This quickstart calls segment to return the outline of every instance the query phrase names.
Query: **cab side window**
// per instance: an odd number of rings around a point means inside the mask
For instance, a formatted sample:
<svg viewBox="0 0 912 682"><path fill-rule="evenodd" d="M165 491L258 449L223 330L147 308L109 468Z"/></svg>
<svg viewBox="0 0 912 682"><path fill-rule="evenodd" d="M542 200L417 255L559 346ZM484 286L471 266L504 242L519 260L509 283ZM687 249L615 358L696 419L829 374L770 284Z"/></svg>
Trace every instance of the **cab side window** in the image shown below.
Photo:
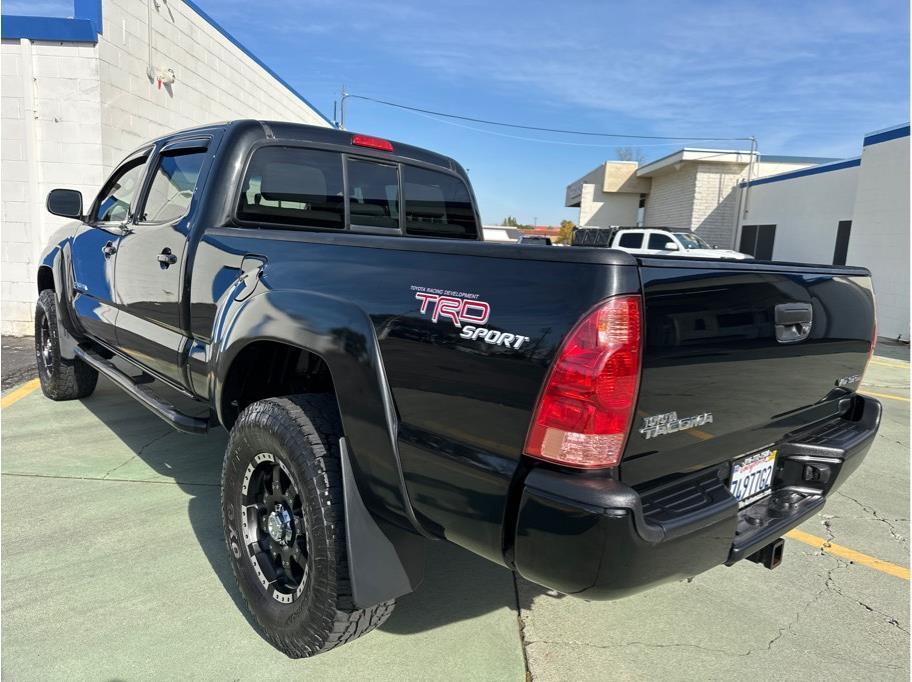
<svg viewBox="0 0 912 682"><path fill-rule="evenodd" d="M635 232L629 232L621 234L618 244L620 247L637 249L642 248L643 240L643 234Z"/></svg>
<svg viewBox="0 0 912 682"><path fill-rule="evenodd" d="M171 222L180 218L186 214L195 190L202 166L206 156L206 149L193 149L173 152L165 152L161 156L142 211L140 221L155 223Z"/></svg>
<svg viewBox="0 0 912 682"><path fill-rule="evenodd" d="M119 222L124 222L130 217L132 203L135 199L137 190L143 178L146 165L146 157L139 157L124 164L110 178L98 196L91 219L92 223Z"/></svg>
<svg viewBox="0 0 912 682"><path fill-rule="evenodd" d="M664 249L666 245L673 242L673 240L669 235L660 233L651 233L649 237L648 246L649 249L660 250Z"/></svg>

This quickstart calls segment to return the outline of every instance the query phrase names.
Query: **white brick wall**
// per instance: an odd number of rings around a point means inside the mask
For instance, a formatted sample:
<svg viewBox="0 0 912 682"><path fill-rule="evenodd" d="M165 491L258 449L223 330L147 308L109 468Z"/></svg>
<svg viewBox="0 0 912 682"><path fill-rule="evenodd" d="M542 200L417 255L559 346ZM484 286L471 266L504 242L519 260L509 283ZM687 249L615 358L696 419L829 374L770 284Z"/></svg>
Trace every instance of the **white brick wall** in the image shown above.
<svg viewBox="0 0 912 682"><path fill-rule="evenodd" d="M240 118L262 118L292 121L317 125L328 125L320 116L183 2L161 3L151 14L153 71L173 69L177 81L170 87L159 87L147 77L148 48L147 5L143 0L106 0L103 9L104 30L99 42L102 97L102 132L106 166L111 167L144 141L167 132L211 122Z"/></svg>
<svg viewBox="0 0 912 682"><path fill-rule="evenodd" d="M746 173L739 166L720 164L698 164L695 178L693 212L691 218L690 226L711 245L728 248L733 244L735 230L737 223L738 199L737 184Z"/></svg>
<svg viewBox="0 0 912 682"><path fill-rule="evenodd" d="M233 118L262 118L328 125L325 120L181 0L161 4L152 14L153 68L175 70L176 83L160 89L146 76L148 57L147 3L143 0L103 0L103 32L97 45L3 40L0 144L0 202L2 274L2 334L31 334L37 260L50 234L64 221L47 214L43 206L48 190L62 186L81 190L88 204L109 172L124 156L144 141L170 131Z"/></svg>
<svg viewBox="0 0 912 682"><path fill-rule="evenodd" d="M878 306L878 331L880 336L908 341L910 337L910 286L909 263L910 237L910 138L906 136L900 138L864 147L855 198L853 223L848 253L848 264L865 266L871 268Z"/></svg>
<svg viewBox="0 0 912 682"><path fill-rule="evenodd" d="M652 178L652 187L646 202L644 222L646 226L691 227L694 203L694 190L697 173L697 164L687 163L679 170L666 173Z"/></svg>
<svg viewBox="0 0 912 682"><path fill-rule="evenodd" d="M92 195L105 176L101 160L98 62L92 57L95 48L77 44L4 40L0 54L3 66L0 167L0 220L2 224L2 311L2 333L31 333L34 303L37 293L35 282L37 263L42 248L50 236L64 221L44 211L44 199L51 188L64 185Z"/></svg>

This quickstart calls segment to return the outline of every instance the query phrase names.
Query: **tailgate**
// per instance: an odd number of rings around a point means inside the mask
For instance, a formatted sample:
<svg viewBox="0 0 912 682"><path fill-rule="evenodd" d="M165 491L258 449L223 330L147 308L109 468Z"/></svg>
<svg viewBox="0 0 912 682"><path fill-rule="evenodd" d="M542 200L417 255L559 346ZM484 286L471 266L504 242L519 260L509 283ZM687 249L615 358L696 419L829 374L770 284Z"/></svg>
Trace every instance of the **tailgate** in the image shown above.
<svg viewBox="0 0 912 682"><path fill-rule="evenodd" d="M838 413L839 399L858 387L868 358L874 324L874 304L869 272L861 268L745 262L693 261L654 258L640 260L645 306L645 348L638 404L621 467L621 478L633 486L704 468L776 443L787 434Z"/></svg>

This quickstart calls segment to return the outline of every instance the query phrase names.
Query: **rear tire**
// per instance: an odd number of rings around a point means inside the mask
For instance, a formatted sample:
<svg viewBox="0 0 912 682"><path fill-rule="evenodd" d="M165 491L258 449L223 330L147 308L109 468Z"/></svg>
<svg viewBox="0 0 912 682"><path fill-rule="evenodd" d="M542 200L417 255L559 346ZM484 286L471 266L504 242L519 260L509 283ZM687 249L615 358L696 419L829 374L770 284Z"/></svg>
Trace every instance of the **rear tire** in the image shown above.
<svg viewBox="0 0 912 682"><path fill-rule="evenodd" d="M77 358L65 359L61 356L55 292L47 288L40 293L36 307L35 320L35 344L37 369L42 391L46 397L56 401L72 400L87 397L93 392L97 384L98 372Z"/></svg>
<svg viewBox="0 0 912 682"><path fill-rule="evenodd" d="M229 557L241 594L268 641L291 658L303 658L322 653L360 637L382 624L391 615L395 601L388 601L366 609L357 609L353 603L347 555L339 440L343 432L333 396L310 394L261 400L244 409L231 431L222 472L222 512Z"/></svg>

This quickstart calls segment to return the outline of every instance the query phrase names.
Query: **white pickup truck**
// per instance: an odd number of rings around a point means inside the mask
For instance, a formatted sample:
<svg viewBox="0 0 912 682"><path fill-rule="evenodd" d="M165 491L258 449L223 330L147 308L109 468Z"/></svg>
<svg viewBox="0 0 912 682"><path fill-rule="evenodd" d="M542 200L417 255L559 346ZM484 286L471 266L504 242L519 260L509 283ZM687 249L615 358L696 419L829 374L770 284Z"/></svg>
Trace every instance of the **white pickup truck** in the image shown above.
<svg viewBox="0 0 912 682"><path fill-rule="evenodd" d="M641 228L579 228L574 232L573 245L583 245L602 246L641 255L674 255L687 257L742 260L754 258L752 256L732 250L715 248L687 228L645 227Z"/></svg>

